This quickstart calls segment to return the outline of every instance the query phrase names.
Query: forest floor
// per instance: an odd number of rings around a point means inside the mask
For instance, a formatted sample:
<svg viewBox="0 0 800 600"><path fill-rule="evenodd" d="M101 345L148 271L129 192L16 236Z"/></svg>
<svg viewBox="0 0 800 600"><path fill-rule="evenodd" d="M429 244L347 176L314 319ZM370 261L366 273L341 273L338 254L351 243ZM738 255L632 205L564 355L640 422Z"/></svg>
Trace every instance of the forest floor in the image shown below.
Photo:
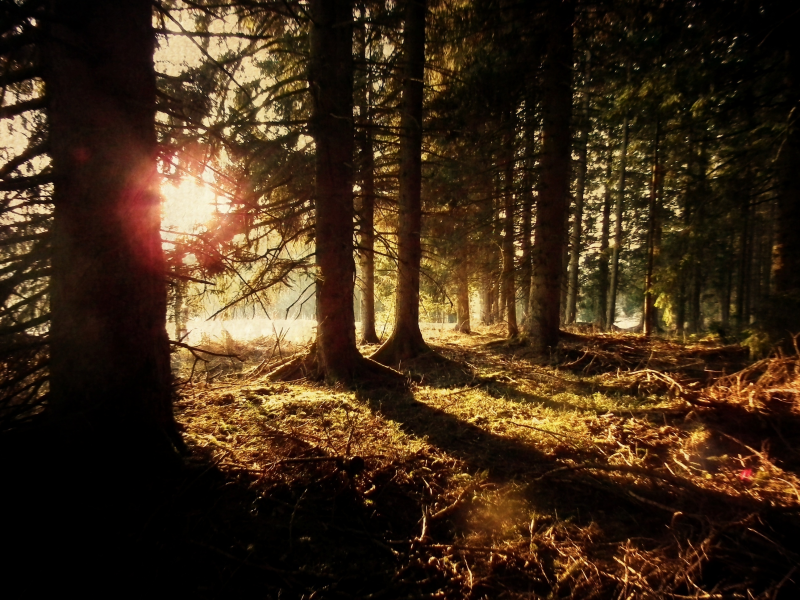
<svg viewBox="0 0 800 600"><path fill-rule="evenodd" d="M243 368L221 357L201 369L187 360L177 414L199 469L175 495L194 498L180 536L194 547L191 561L215 567L193 584L196 597L236 596L252 589L273 598L797 598L800 587L800 367L798 357L776 357L750 364L744 349L708 340L687 345L629 334L569 334L556 354L546 359L530 357L523 343L508 342L489 329L471 335L437 332L428 343L450 361L443 364L423 358L402 367L412 380L409 390L336 390L309 382L275 383L264 378L263 350L231 342L217 349L246 356ZM204 494L185 494L192 485L204 489Z"/></svg>
<svg viewBox="0 0 800 600"><path fill-rule="evenodd" d="M195 361L187 351L175 355L179 378L176 412L190 451L187 470L148 491L127 473L114 473L112 460L102 480L95 464L58 466L61 484L33 468L27 475L38 480L23 511L28 519L62 541L53 545L33 536L17 549L18 563L35 572L24 579L28 598L43 586L37 565L65 563L64 572L76 586L103 574L112 587L94 586L108 598L133 589L196 598L589 598L800 598L800 357L779 356L751 363L745 350L710 339L689 344L628 334L569 334L550 358L531 357L524 343L504 340L498 328L469 335L433 331L427 340L448 362L423 358L402 367L411 382L407 390L344 390L305 381L278 383L265 378L269 368L287 356L287 348L267 339L240 345L231 340L204 349L242 357ZM63 485L85 488L70 505ZM77 553L78 541L94 549ZM56 589L70 588L58 579Z"/></svg>

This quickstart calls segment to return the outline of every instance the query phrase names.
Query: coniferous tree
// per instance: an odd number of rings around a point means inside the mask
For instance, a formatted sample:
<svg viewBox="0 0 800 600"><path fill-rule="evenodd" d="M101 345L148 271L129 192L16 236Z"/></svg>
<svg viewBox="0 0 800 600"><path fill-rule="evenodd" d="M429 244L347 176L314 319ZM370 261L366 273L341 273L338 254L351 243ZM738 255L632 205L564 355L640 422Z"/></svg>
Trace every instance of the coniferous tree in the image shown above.
<svg viewBox="0 0 800 600"><path fill-rule="evenodd" d="M45 44L50 149L55 177L51 294L52 312L49 410L54 419L84 424L92 437L113 436L115 446L133 442L136 452L162 454L182 444L172 412L169 352L166 324L165 262L161 246L155 123L156 91L153 56L152 4L146 0L118 3L105 0L85 0L81 2L54 1Z"/></svg>

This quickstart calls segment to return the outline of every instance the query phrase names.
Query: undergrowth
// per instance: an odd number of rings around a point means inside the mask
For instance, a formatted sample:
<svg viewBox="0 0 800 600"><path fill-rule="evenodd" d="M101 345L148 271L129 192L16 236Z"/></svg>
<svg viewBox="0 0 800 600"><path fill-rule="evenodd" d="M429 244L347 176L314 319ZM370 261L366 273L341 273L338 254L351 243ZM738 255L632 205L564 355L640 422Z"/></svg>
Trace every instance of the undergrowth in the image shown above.
<svg viewBox="0 0 800 600"><path fill-rule="evenodd" d="M202 528L190 519L187 532L199 552L215 557L220 572L205 579L197 593L212 596L253 588L280 598L795 598L798 594L800 469L800 362L797 357L774 357L749 365L741 347L706 343L690 345L632 335L571 335L548 360L529 356L524 342L505 342L490 334L469 336L442 332L428 342L451 363L428 363L422 358L403 367L409 376L409 391L331 389L308 382L277 383L264 379L265 367L286 358L229 343L227 347L203 346L208 352L247 355L245 363L206 354L202 370L187 353L179 376L178 416L198 464L209 464L221 475L206 486L216 503L204 513Z"/></svg>

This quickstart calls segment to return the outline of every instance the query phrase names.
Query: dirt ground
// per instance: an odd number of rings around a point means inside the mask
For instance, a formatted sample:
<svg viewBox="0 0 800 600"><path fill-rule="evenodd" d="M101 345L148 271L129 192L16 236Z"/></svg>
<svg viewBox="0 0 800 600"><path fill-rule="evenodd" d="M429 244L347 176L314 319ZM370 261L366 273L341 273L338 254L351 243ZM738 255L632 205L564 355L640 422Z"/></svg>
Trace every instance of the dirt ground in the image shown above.
<svg viewBox="0 0 800 600"><path fill-rule="evenodd" d="M797 357L777 357L750 365L742 348L706 341L689 345L631 335L569 335L556 354L546 359L529 357L523 342L508 342L489 329L470 336L438 331L428 342L449 361L442 363L424 357L401 368L409 375L409 390L336 390L308 381L274 383L264 377L264 356L253 352L242 365L224 357L184 375L177 411L199 471L187 484L215 497L213 505L201 501L181 533L216 570L195 586L196 595L209 597L255 590L274 598L796 598L800 589L799 492L800 380ZM228 344L227 351L245 356L249 348Z"/></svg>

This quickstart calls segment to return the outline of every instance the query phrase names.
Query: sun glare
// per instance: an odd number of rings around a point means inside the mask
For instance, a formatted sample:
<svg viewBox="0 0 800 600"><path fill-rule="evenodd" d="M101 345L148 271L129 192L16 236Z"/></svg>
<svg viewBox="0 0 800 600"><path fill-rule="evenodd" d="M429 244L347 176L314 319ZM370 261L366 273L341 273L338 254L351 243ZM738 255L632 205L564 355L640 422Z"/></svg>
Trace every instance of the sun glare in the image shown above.
<svg viewBox="0 0 800 600"><path fill-rule="evenodd" d="M215 211L215 204L217 197L213 190L202 182L192 178L184 178L176 185L166 180L162 185L161 190L163 198L162 211L162 229L184 233L191 233L198 227L209 221Z"/></svg>

